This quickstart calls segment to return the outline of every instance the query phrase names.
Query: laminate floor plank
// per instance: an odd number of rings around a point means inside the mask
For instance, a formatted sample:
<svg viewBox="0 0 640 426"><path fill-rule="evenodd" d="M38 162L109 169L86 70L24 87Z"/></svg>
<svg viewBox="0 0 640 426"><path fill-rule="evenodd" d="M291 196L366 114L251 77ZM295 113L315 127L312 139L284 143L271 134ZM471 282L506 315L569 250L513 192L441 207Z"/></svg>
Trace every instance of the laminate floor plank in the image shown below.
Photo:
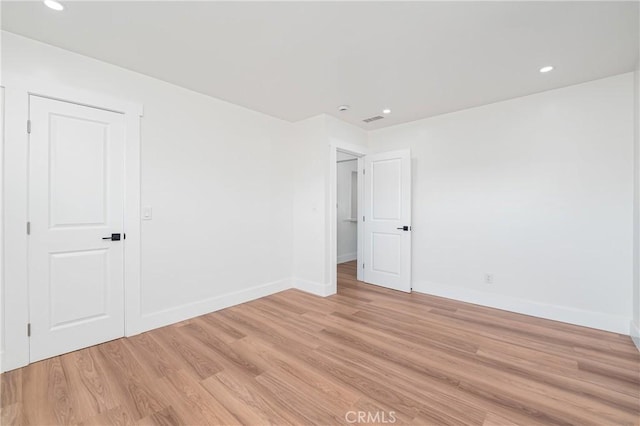
<svg viewBox="0 0 640 426"><path fill-rule="evenodd" d="M135 425L134 417L125 409L119 406L87 419L82 422L78 423L78 426L112 425L117 426L126 426Z"/></svg>
<svg viewBox="0 0 640 426"><path fill-rule="evenodd" d="M193 321L198 324L206 324L208 328L215 329L215 333L218 337L222 339L227 343L232 343L247 336L238 330L223 323L219 321L215 315L204 315L197 318Z"/></svg>
<svg viewBox="0 0 640 426"><path fill-rule="evenodd" d="M134 356L140 365L146 370L148 375L158 378L165 377L166 375L180 370L182 366L177 356L173 354L156 340L151 333L143 333L125 340L128 349Z"/></svg>
<svg viewBox="0 0 640 426"><path fill-rule="evenodd" d="M4 373L0 382L0 408L7 407L5 406L13 405L22 400L22 377L23 369L18 369Z"/></svg>
<svg viewBox="0 0 640 426"><path fill-rule="evenodd" d="M507 416L521 419L526 425L542 424L536 417L532 417L503 404L496 404L494 400L484 395L478 395L465 392L461 390L459 381L445 376L435 377L421 376L421 380L415 380L416 374L414 370L395 363L387 359L364 356L346 348L338 348L334 346L327 350L335 357L339 356L348 362L357 363L364 367L359 368L377 381L394 384L395 388L404 389L409 393L418 395L421 402L430 408L428 409L420 408L418 416L424 418L434 404L440 404L446 406L447 417L456 418L472 415L472 419L467 418L467 424L475 424L479 422L476 412L484 412L490 409ZM432 413L441 417L442 413ZM324 346L318 351L325 351Z"/></svg>
<svg viewBox="0 0 640 426"><path fill-rule="evenodd" d="M276 389L270 389L258 382L255 377L246 374L246 372L231 368L203 381L204 387L211 392L214 397L224 394L233 399L239 409L250 411L260 419L257 423L248 424L270 424L291 425L304 424L304 418L298 416L296 412L280 402L275 396ZM239 417L237 410L233 414Z"/></svg>
<svg viewBox="0 0 640 426"><path fill-rule="evenodd" d="M22 368L22 389L23 393L21 402L23 406L23 420L25 424L37 425L46 424L54 424L59 423L52 406L52 401L53 395L49 395L49 381L48 366L51 360L43 360L31 364L26 368ZM27 408L32 406L32 410Z"/></svg>
<svg viewBox="0 0 640 426"><path fill-rule="evenodd" d="M4 406L0 408L0 425L25 425L24 413L22 408L21 403L12 403Z"/></svg>
<svg viewBox="0 0 640 426"><path fill-rule="evenodd" d="M164 399L163 394L157 385L159 380L146 374L138 361L126 347L123 339L113 341L96 346L101 358L106 366L106 375L113 390L118 393L120 403L127 406L129 412L138 420L162 410L170 404Z"/></svg>
<svg viewBox="0 0 640 426"><path fill-rule="evenodd" d="M267 372L282 378L288 382L300 387L300 391L328 406L332 407L337 411L344 411L363 395L349 387L345 387L338 381L333 379L327 372L315 365L311 366L285 351L280 350L258 338L248 338L235 344L258 355L273 368Z"/></svg>
<svg viewBox="0 0 640 426"><path fill-rule="evenodd" d="M338 265L338 293L324 299L298 290L289 290L128 338L120 339L35 363L0 375L0 424L5 425L268 425L392 424L434 425L523 426L558 424L593 425L640 425L640 353L626 336L417 293L407 294L357 281L355 261Z"/></svg>
<svg viewBox="0 0 640 426"><path fill-rule="evenodd" d="M508 375L501 371L484 368L477 364L471 363L453 355L443 356L434 351L427 351L423 349L418 353L409 345L401 349L393 346L400 346L400 342L382 346L371 336L363 336L361 330L356 335L336 329L328 329L324 331L341 338L341 343L363 353L369 353L378 358L386 358L399 365L415 370L415 373L443 381L443 386L452 383L480 396L489 395L496 403L511 407L515 406L532 413L542 413L548 416L549 421L557 421L558 415L556 397L563 392L559 389L547 388L528 379L520 379L516 376ZM564 415L574 423L587 424L590 417L597 418L601 413L595 410L592 416L585 415L584 411L573 407L569 399L564 404ZM550 396L547 398L537 398L544 395ZM593 410L590 406L582 409ZM598 404L593 400L591 404ZM579 399L575 395L573 399Z"/></svg>
<svg viewBox="0 0 640 426"><path fill-rule="evenodd" d="M167 374L162 380L161 385L166 398L171 401L171 406L176 415L183 423L192 424L230 424L237 423L238 420L227 410L209 393L201 386L200 381L194 379L186 373L180 371Z"/></svg>
<svg viewBox="0 0 640 426"><path fill-rule="evenodd" d="M220 366L222 371L232 366L242 370L253 376L259 375L262 371L259 367L254 364L241 353L235 351L228 345L218 338L212 333L195 323L182 327L182 330L194 340L202 342L208 349L207 354Z"/></svg>
<svg viewBox="0 0 640 426"><path fill-rule="evenodd" d="M410 379L415 375L415 371L404 368L392 362L385 362L382 358L374 361L357 352L347 348L323 347L318 350L330 359L339 360L345 365L358 370L363 370L368 377L382 383L388 384L396 392L416 399L417 405L417 413L429 411L438 413L438 416L452 418L463 419L468 424L480 424L486 412L479 404L471 403L467 400L456 399L453 395L460 382L446 379L442 382L438 380L423 378L419 384L415 383ZM374 400L379 404L383 404L387 401L379 399L373 394L367 394L370 401ZM361 365L366 365L366 369L362 369ZM451 404L455 401L456 405Z"/></svg>
<svg viewBox="0 0 640 426"><path fill-rule="evenodd" d="M140 426L177 426L183 424L183 421L171 406L169 406L161 410L149 415L139 420L136 424Z"/></svg>
<svg viewBox="0 0 640 426"><path fill-rule="evenodd" d="M89 349L85 349L66 354L60 358L65 373L68 381L70 397L74 400L78 419L80 421L93 417L117 407L118 403L109 384L105 379L105 372L100 364L96 363Z"/></svg>
<svg viewBox="0 0 640 426"><path fill-rule="evenodd" d="M196 375L201 379L209 377L222 370L224 368L219 363L213 360L209 353L209 349L201 342L195 341L186 333L181 328L194 323L192 322L180 327L166 327L152 331L152 336L169 351L175 354L177 358L181 360L181 364L189 371Z"/></svg>

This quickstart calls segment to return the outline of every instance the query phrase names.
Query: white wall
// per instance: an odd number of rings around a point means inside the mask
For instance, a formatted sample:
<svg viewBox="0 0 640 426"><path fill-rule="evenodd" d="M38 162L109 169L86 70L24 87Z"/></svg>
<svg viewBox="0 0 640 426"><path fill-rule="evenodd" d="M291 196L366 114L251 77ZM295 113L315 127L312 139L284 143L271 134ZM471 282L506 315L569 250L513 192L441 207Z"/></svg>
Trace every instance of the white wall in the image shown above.
<svg viewBox="0 0 640 426"><path fill-rule="evenodd" d="M336 219L337 237L337 259L339 263L355 260L357 257L357 222L349 220L357 216L357 212L352 212L352 173L357 173L358 165L357 158L354 157L350 160L337 163L337 215Z"/></svg>
<svg viewBox="0 0 640 426"><path fill-rule="evenodd" d="M415 290L628 334L632 312L633 116L633 74L626 74L370 132L369 145L373 152L411 147L413 164L413 286ZM494 273L494 284L484 284L484 273Z"/></svg>
<svg viewBox="0 0 640 426"><path fill-rule="evenodd" d="M331 277L335 272L335 258L331 254L330 244L331 219L331 209L335 209L335 203L330 202L331 170L329 166L330 158L330 146L336 144L364 147L367 141L367 133L363 130L327 115L324 114L294 123L294 135L290 153L290 159L294 166L293 175L294 189L293 204L293 279L295 287L320 295L328 295L332 293Z"/></svg>
<svg viewBox="0 0 640 426"><path fill-rule="evenodd" d="M293 165L293 272L294 286L318 294L327 294L328 275L325 265L328 261L328 255L326 251L327 239L325 228L327 224L326 205L327 201L326 184L326 176L328 172L328 136L325 117L321 115L295 123L294 128L294 135L289 158Z"/></svg>
<svg viewBox="0 0 640 426"><path fill-rule="evenodd" d="M292 128L291 124L256 112L76 54L8 33L2 33L2 84L7 87L34 82L54 83L105 94L144 105L144 116L141 121L142 203L153 207L153 220L142 222L142 276L141 307L144 321L143 329L159 326L218 308L228 301L236 301L289 287L291 283L292 249L292 172L288 151ZM26 141L13 140L6 143L26 145ZM23 328L25 324L13 324L9 321L6 326ZM27 150L12 150L23 155ZM5 285L26 285L13 282Z"/></svg>
<svg viewBox="0 0 640 426"><path fill-rule="evenodd" d="M367 145L368 135L366 131L349 123L339 120L332 116L325 115L325 124L327 129L327 133L331 143L340 145L341 144L364 147Z"/></svg>

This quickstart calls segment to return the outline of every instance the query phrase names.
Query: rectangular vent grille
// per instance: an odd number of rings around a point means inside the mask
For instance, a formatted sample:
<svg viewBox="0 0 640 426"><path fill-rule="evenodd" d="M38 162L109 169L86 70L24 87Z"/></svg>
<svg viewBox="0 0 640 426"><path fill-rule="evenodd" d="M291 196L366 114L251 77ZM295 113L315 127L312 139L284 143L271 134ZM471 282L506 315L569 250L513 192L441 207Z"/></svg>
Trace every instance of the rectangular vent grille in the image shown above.
<svg viewBox="0 0 640 426"><path fill-rule="evenodd" d="M379 120L385 118L382 116L372 116L374 117L367 118L363 120L363 122L368 123Z"/></svg>

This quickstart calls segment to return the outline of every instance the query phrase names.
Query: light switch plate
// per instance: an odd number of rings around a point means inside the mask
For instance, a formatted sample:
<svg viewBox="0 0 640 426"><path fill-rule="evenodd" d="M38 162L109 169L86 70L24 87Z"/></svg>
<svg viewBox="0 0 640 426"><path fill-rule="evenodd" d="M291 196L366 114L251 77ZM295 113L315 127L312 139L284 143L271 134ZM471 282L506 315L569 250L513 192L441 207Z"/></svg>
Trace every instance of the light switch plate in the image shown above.
<svg viewBox="0 0 640 426"><path fill-rule="evenodd" d="M142 210L142 219L145 220L151 220L152 218L152 208L149 206L144 206Z"/></svg>

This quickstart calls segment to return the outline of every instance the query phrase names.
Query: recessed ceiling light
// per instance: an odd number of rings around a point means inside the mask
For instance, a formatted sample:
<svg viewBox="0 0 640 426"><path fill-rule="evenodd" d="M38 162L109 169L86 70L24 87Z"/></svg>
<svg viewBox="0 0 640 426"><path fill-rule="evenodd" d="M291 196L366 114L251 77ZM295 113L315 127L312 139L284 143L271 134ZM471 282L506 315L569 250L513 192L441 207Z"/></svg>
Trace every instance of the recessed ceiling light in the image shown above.
<svg viewBox="0 0 640 426"><path fill-rule="evenodd" d="M552 66L545 66L539 69L541 70L538 70L542 73L546 73L551 71L555 68Z"/></svg>
<svg viewBox="0 0 640 426"><path fill-rule="evenodd" d="M382 112L385 114L390 114L391 112L391 110L387 108L388 109L384 109Z"/></svg>
<svg viewBox="0 0 640 426"><path fill-rule="evenodd" d="M350 107L347 105L341 105L338 107L338 111L342 112L347 111L348 111Z"/></svg>
<svg viewBox="0 0 640 426"><path fill-rule="evenodd" d="M62 11L64 8L64 6L60 3L54 0L44 0L44 4L51 9L58 11Z"/></svg>

